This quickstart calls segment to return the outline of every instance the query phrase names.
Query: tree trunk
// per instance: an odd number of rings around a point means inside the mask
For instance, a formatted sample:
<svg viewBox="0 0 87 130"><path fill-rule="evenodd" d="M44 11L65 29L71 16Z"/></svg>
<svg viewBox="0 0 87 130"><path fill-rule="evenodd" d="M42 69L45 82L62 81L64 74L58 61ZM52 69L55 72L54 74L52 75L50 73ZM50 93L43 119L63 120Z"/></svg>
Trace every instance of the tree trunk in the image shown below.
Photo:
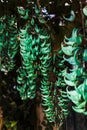
<svg viewBox="0 0 87 130"><path fill-rule="evenodd" d="M43 106L42 108L41 104L40 104L36 106L36 110L37 120L37 126L35 130L41 130L39 129L44 130L46 129L46 125L43 125L48 123L47 122L47 120L45 118L45 113L43 111ZM52 129L55 130L59 130L61 126L63 124L60 124L60 126L53 126ZM45 123L43 123L43 122L44 122ZM50 123L49 124L50 126Z"/></svg>
<svg viewBox="0 0 87 130"><path fill-rule="evenodd" d="M1 107L0 108L0 130L2 130L3 124L3 111Z"/></svg>

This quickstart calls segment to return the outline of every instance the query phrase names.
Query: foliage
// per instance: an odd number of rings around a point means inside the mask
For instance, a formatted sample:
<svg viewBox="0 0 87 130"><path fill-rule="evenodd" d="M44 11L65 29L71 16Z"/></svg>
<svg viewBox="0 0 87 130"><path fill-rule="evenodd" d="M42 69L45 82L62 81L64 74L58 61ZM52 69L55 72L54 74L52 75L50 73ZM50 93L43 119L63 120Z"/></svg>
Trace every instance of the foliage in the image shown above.
<svg viewBox="0 0 87 130"><path fill-rule="evenodd" d="M84 6L83 11L77 0L51 1L47 0L47 1L30 0L20 1L20 2L16 0L15 2L11 0L5 1L4 0L0 2L0 9L4 8L3 12L0 12L0 68L1 72L0 76L1 86L0 88L1 92L1 104L6 115L4 115L4 121L6 126L12 127L13 123L19 123L18 129L25 129L25 126L21 126L20 124L22 124L19 119L21 113L25 110L23 114L25 120L31 122L27 119L29 115L30 117L29 110L31 109L32 103L35 104L36 99L38 91L40 94L40 103L42 104L47 120L53 125L58 125L66 119L70 112L70 99L73 103L72 109L78 112L87 115L86 105L87 103L87 78L86 80L87 75L86 73L87 51L85 41L86 43L86 37L82 32L84 33L84 27L81 31L80 27L83 26L81 22L84 22L79 19L82 14L81 9L86 20L86 6ZM3 102L7 99L7 103L8 109L12 107L12 112L15 116L14 108L16 109L16 113L19 113L19 116L14 118L10 117L10 115L7 109L4 109L5 104ZM73 29L71 37L67 38L66 35L63 41L64 34L70 35L70 31ZM11 93L12 92L17 99L14 99ZM27 130L32 128L28 127L27 126ZM81 4L85 5L85 1ZM14 4L14 9L12 8ZM28 102L28 106L26 105ZM18 111L21 110L21 112Z"/></svg>

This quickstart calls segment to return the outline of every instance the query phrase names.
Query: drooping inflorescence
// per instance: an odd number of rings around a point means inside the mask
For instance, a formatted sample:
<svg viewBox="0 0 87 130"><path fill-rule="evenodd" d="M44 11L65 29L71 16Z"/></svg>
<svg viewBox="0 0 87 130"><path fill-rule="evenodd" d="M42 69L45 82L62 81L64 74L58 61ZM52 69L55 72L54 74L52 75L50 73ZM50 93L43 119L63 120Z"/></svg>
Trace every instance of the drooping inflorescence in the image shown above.
<svg viewBox="0 0 87 130"><path fill-rule="evenodd" d="M17 55L18 47L18 33L17 24L16 17L14 16L5 15L1 17L0 20L0 65L1 63L0 67L1 71L4 71L6 73L13 69L15 65L15 58L14 60L16 53Z"/></svg>
<svg viewBox="0 0 87 130"><path fill-rule="evenodd" d="M73 29L72 36L70 38L66 38L66 36L64 41L65 45L66 46L62 45L62 50L64 54L64 57L65 61L69 63L72 67L72 68L68 70L70 72L66 72L65 77L64 75L64 80L68 87L67 88L67 94L68 98L76 105L72 106L72 107L76 112L85 114L86 116L87 112L86 108L87 98L87 77L86 66L85 66L87 59L85 44L84 47L82 44L83 40L81 35L79 34L78 33L78 29L74 28L76 29ZM69 91L70 86L71 88ZM66 57L67 55L67 59Z"/></svg>

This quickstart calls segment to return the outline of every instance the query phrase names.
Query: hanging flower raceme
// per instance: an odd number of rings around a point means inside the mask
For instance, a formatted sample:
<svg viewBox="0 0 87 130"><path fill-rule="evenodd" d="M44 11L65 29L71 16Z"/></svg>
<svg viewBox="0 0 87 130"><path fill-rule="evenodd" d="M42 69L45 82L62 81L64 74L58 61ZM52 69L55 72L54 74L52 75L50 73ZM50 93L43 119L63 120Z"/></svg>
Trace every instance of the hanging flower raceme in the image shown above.
<svg viewBox="0 0 87 130"><path fill-rule="evenodd" d="M16 18L13 16L9 16L5 15L1 17L0 20L0 62L1 66L0 67L1 71L4 71L6 73L13 69L15 65L15 60L14 60L16 53L17 55L18 47L18 40L17 25Z"/></svg>
<svg viewBox="0 0 87 130"><path fill-rule="evenodd" d="M51 48L50 37L46 31L47 30L43 31L45 30L41 30L40 36L39 36L41 41L40 46L40 55L39 53L40 57L40 64L42 79L41 83L41 87L40 90L41 88L42 103L43 106L45 110L44 111L46 114L46 116L49 122L55 122L55 117L54 106L53 99L51 95L52 84L49 80L49 73L51 69Z"/></svg>
<svg viewBox="0 0 87 130"><path fill-rule="evenodd" d="M56 88L57 90L56 89L57 93L57 102L59 107L57 108L61 110L58 110L59 113L58 113L60 121L62 121L68 116L69 112L68 107L69 109L68 103L69 105L69 100L67 96L66 88L67 86L65 82L64 81L64 77L66 74L67 68L65 60L63 58L63 54L62 50L59 50L57 54L56 55L55 62L56 66L55 71L57 79L55 83Z"/></svg>
<svg viewBox="0 0 87 130"><path fill-rule="evenodd" d="M35 6L35 11L36 17L29 17L27 20L28 23L21 29L20 30L19 36L20 38L20 52L22 64L18 71L18 79L17 77L18 86L17 88L19 92L22 99L26 99L28 98L32 99L34 98L36 94L36 89L37 91L39 85L40 88L39 88L40 90L38 91L41 91L42 105L44 109L44 111L46 115L47 120L52 123L57 124L60 119L61 121L64 117L65 114L65 118L67 114L67 108L65 108L66 105L61 106L61 100L63 104L67 101L66 94L62 91L61 96L62 94L62 99L58 98L59 91L58 90L58 85L61 85L56 83L60 82L58 77L58 82L55 83L55 84L50 80L50 76L49 76L52 71L52 53L50 35L49 35L47 26L46 26L43 28L42 24L45 24L46 22L40 13L40 11L36 5ZM26 10L23 8L18 8L18 11L21 16L22 14L21 18L23 19L23 16L26 15ZM37 80L40 75L40 79L38 82ZM60 107L58 104L60 101ZM55 90L54 88L55 85ZM59 76L58 74L57 76ZM40 84L38 85L36 84ZM52 91L53 89L53 93ZM65 99L64 97L65 95ZM63 116L63 112L64 114Z"/></svg>
<svg viewBox="0 0 87 130"><path fill-rule="evenodd" d="M64 77L64 80L68 87L69 86L74 87L72 88L74 89L69 91L67 87L67 95L70 100L76 105L72 107L74 108L73 109L77 112L82 113L86 115L87 113L86 109L87 97L87 84L86 77L87 79L86 65L85 67L87 57L86 54L86 49L84 45L82 43L82 36L78 34L78 29L74 29L72 33L72 36L69 38L65 38L64 42L66 46L62 45L62 50L64 53L64 57L65 61L67 61L72 67L72 69L69 69L69 73L68 71ZM67 55L70 58L66 58Z"/></svg>
<svg viewBox="0 0 87 130"><path fill-rule="evenodd" d="M18 88L17 88L20 93L20 97L21 95L22 99L25 99L30 98L31 99L35 97L36 85L36 80L37 74L35 68L36 70L36 66L35 62L36 60L35 49L37 48L33 48L33 46L36 42L35 39L33 39L32 35L28 33L28 24L25 28L20 30L20 52L22 60L22 66L19 70L19 74L17 80L18 84Z"/></svg>

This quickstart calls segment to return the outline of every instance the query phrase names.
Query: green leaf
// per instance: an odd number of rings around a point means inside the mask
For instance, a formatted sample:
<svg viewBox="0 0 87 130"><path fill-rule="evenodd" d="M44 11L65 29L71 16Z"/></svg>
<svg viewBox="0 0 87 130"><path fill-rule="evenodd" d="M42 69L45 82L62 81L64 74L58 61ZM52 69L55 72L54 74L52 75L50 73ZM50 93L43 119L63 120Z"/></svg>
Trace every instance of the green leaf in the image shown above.
<svg viewBox="0 0 87 130"><path fill-rule="evenodd" d="M11 125L11 128L17 125L17 121L10 121Z"/></svg>

